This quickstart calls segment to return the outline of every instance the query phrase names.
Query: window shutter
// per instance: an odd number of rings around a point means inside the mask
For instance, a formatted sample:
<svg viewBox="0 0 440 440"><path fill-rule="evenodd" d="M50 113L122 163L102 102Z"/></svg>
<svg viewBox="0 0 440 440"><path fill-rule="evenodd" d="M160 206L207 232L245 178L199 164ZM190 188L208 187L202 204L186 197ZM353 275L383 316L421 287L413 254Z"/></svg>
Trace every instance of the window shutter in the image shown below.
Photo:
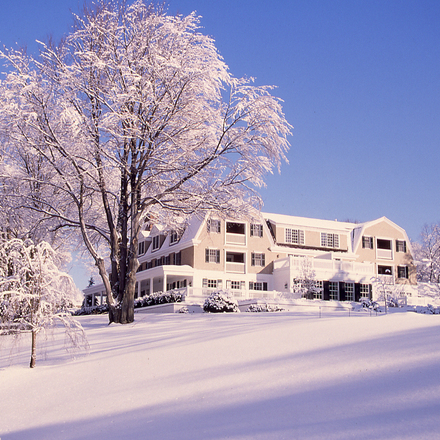
<svg viewBox="0 0 440 440"><path fill-rule="evenodd" d="M205 262L208 263L209 263L209 249L205 249Z"/></svg>
<svg viewBox="0 0 440 440"><path fill-rule="evenodd" d="M254 288L254 284L251 280L249 283L249 290L253 290Z"/></svg>
<svg viewBox="0 0 440 440"><path fill-rule="evenodd" d="M265 265L265 254L263 253L261 259L263 268Z"/></svg>
<svg viewBox="0 0 440 440"><path fill-rule="evenodd" d="M267 282L263 282L263 291L267 291Z"/></svg>
<svg viewBox="0 0 440 440"><path fill-rule="evenodd" d="M323 298L324 300L328 300L330 299L329 282L330 281L324 281L323 284Z"/></svg>
<svg viewBox="0 0 440 440"><path fill-rule="evenodd" d="M220 263L220 250L217 250L216 253L216 263Z"/></svg>
<svg viewBox="0 0 440 440"><path fill-rule="evenodd" d="M253 253L251 253L251 266L255 266L255 254Z"/></svg>
<svg viewBox="0 0 440 440"><path fill-rule="evenodd" d="M345 301L346 299L345 287L345 283L343 282L339 282L339 300L341 301Z"/></svg>
<svg viewBox="0 0 440 440"><path fill-rule="evenodd" d="M361 296L360 284L359 283L355 283L355 301L358 302Z"/></svg>

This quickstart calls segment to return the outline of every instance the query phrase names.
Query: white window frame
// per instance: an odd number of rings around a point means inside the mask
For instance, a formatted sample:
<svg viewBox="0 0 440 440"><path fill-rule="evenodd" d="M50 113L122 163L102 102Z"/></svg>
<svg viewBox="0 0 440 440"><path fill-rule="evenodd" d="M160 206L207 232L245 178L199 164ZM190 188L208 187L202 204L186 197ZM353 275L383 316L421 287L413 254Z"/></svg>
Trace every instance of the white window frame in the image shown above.
<svg viewBox="0 0 440 440"><path fill-rule="evenodd" d="M333 233L331 233L321 232L321 246L324 247L334 248L338 248L340 247L340 243L339 234Z"/></svg>
<svg viewBox="0 0 440 440"><path fill-rule="evenodd" d="M251 266L261 267L265 267L265 253L261 253L253 252L251 254Z"/></svg>
<svg viewBox="0 0 440 440"><path fill-rule="evenodd" d="M220 250L218 249L206 248L205 251L205 263L214 263L219 264L220 262Z"/></svg>
<svg viewBox="0 0 440 440"><path fill-rule="evenodd" d="M288 243L293 244L304 245L305 241L305 234L304 230L298 229L286 228L285 231L285 242Z"/></svg>
<svg viewBox="0 0 440 440"><path fill-rule="evenodd" d="M217 219L208 219L207 224L207 232L210 233L221 233L221 220Z"/></svg>
<svg viewBox="0 0 440 440"><path fill-rule="evenodd" d="M397 277L401 279L408 279L409 277L409 273L408 266L404 265L399 265L397 268ZM404 272L404 276L401 276L401 270L405 271Z"/></svg>
<svg viewBox="0 0 440 440"><path fill-rule="evenodd" d="M345 283L345 300L348 301L354 301L355 295L355 284L353 283Z"/></svg>
<svg viewBox="0 0 440 440"><path fill-rule="evenodd" d="M329 283L329 299L332 300L339 300L339 282L331 281Z"/></svg>
<svg viewBox="0 0 440 440"><path fill-rule="evenodd" d="M361 283L360 286L359 291L360 289L360 296L363 297L369 297L370 293L370 286L369 284L365 284Z"/></svg>
<svg viewBox="0 0 440 440"><path fill-rule="evenodd" d="M367 249L374 249L374 238L369 236L362 236L362 248Z"/></svg>
<svg viewBox="0 0 440 440"><path fill-rule="evenodd" d="M173 229L170 233L170 245L172 245L176 244L179 240L178 232L174 230Z"/></svg>
<svg viewBox="0 0 440 440"><path fill-rule="evenodd" d="M263 237L263 225L261 224L251 224L250 227L250 236L259 237Z"/></svg>
<svg viewBox="0 0 440 440"><path fill-rule="evenodd" d="M160 247L160 235L155 235L157 236L152 237L152 251L158 250Z"/></svg>
<svg viewBox="0 0 440 440"><path fill-rule="evenodd" d="M406 240L396 240L396 252L400 252L404 253L408 251L407 250Z"/></svg>

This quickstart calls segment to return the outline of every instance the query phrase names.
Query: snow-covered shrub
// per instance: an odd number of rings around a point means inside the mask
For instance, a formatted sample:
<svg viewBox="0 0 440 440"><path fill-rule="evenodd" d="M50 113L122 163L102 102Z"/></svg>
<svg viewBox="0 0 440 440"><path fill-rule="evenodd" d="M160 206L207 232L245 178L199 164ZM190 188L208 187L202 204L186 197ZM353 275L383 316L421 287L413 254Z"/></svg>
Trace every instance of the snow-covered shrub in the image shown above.
<svg viewBox="0 0 440 440"><path fill-rule="evenodd" d="M277 305L261 304L251 304L246 311L247 312L275 312L282 311L285 310Z"/></svg>
<svg viewBox="0 0 440 440"><path fill-rule="evenodd" d="M236 299L232 297L231 293L224 291L220 290L218 291L214 291L205 301L202 309L206 312L214 313L231 312L239 312L238 303Z"/></svg>
<svg viewBox="0 0 440 440"><path fill-rule="evenodd" d="M361 298L360 303L361 301L362 306L364 309L368 309L378 311L380 310L380 307L378 303L377 302L367 298Z"/></svg>
<svg viewBox="0 0 440 440"><path fill-rule="evenodd" d="M165 304L169 303L182 302L185 298L185 293L182 291L169 291L167 292L157 292L135 299L134 306L135 308L146 307L154 305Z"/></svg>
<svg viewBox="0 0 440 440"><path fill-rule="evenodd" d="M387 302L388 307L399 307L399 303L397 298L391 297L393 298L390 298Z"/></svg>
<svg viewBox="0 0 440 440"><path fill-rule="evenodd" d="M188 314L189 312L188 307L186 306L184 306L180 308L177 312L177 313L181 313Z"/></svg>

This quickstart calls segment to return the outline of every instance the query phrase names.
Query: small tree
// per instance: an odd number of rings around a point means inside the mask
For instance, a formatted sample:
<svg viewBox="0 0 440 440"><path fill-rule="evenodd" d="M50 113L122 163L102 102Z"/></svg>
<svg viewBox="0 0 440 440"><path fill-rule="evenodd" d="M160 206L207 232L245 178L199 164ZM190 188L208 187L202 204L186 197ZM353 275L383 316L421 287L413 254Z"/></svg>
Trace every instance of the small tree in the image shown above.
<svg viewBox="0 0 440 440"><path fill-rule="evenodd" d="M432 224L424 226L420 235L420 242L416 243L413 243L413 247L417 264L417 278L419 282L440 283L440 224Z"/></svg>
<svg viewBox="0 0 440 440"><path fill-rule="evenodd" d="M299 294L304 298L309 299L314 299L315 295L319 290L316 284L316 277L315 272L313 268L311 260L308 258L303 258L301 261L300 272L297 278L293 279L294 283L293 289L294 293Z"/></svg>
<svg viewBox="0 0 440 440"><path fill-rule="evenodd" d="M36 367L36 340L39 332L55 325L56 321L60 322L64 326L68 340L74 348L87 348L87 343L85 334L80 323L72 317L68 310L73 304L76 295L80 294L71 277L59 269L65 256L55 252L48 243L42 242L36 245L30 240L13 239L9 241L3 241L0 245L0 322L2 332L15 332L30 331L32 336L30 367Z"/></svg>

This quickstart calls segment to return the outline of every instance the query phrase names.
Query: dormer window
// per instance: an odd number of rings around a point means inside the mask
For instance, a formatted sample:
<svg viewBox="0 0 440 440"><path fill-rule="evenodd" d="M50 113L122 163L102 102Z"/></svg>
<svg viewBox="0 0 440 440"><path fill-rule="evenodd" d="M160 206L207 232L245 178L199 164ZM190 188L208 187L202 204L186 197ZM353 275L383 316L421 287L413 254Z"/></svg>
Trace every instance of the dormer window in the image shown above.
<svg viewBox="0 0 440 440"><path fill-rule="evenodd" d="M304 230L286 228L285 231L285 242L288 243L303 245L304 243Z"/></svg>
<svg viewBox="0 0 440 440"><path fill-rule="evenodd" d="M339 236L338 234L326 233L321 233L321 247L339 248Z"/></svg>
<svg viewBox="0 0 440 440"><path fill-rule="evenodd" d="M138 247L138 255L143 255L145 252L145 241L141 241L143 242L139 242Z"/></svg>
<svg viewBox="0 0 440 440"><path fill-rule="evenodd" d="M172 230L170 234L170 245L177 243L179 239L177 231L173 230Z"/></svg>
<svg viewBox="0 0 440 440"><path fill-rule="evenodd" d="M159 249L160 245L160 237L159 235L152 237L152 250L154 251L158 249Z"/></svg>

